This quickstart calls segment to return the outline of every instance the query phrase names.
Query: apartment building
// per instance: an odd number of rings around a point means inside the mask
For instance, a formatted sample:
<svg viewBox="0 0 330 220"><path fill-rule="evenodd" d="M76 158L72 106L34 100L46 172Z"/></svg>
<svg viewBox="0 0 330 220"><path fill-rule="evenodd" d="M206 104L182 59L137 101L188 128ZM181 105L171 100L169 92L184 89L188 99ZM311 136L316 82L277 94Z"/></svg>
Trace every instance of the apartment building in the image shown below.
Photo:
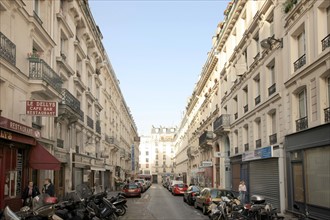
<svg viewBox="0 0 330 220"><path fill-rule="evenodd" d="M102 44L102 33L93 18L87 0L60 1L42 0L2 0L0 4L0 138L0 176L5 176L0 181L0 209L9 204L14 211L21 207L21 193L28 180L33 180L41 189L44 178L50 178L54 183L57 197L61 198L65 193L75 189L76 184L87 182L93 187L98 186L114 188L115 181L136 175L138 171L139 139L136 126L129 108L122 95L117 78Z"/></svg>
<svg viewBox="0 0 330 220"><path fill-rule="evenodd" d="M139 176L143 178L150 179L154 183L160 183L164 180L169 179L173 179L177 176L174 175L175 162L174 157L174 137L176 133L176 127L163 127L165 126L155 127L153 126L151 129L150 135L141 135L141 142L139 147L140 151L140 159L139 157L140 165L140 172ZM177 177L182 176L178 174Z"/></svg>
<svg viewBox="0 0 330 220"><path fill-rule="evenodd" d="M191 98L187 105L185 116L181 124L182 131L176 144L177 148L176 164L187 164L188 181L203 185L238 190L239 181L243 179L247 185L249 195L258 194L262 195L280 211L305 212L307 207L312 217L325 220L330 214L330 190L326 185L330 177L329 173L330 127L329 121L330 91L329 87L330 61L329 37L330 30L329 1L286 0L280 1L262 0L264 1L231 1L224 12L224 20L219 23L212 39L213 44ZM299 204L300 210L294 209L294 204Z"/></svg>

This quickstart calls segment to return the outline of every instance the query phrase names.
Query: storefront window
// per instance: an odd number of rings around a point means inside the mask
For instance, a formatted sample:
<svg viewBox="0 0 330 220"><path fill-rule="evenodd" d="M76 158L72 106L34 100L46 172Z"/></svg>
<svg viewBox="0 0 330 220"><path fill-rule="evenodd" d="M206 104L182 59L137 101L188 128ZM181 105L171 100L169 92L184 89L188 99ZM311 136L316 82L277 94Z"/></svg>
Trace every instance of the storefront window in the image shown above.
<svg viewBox="0 0 330 220"><path fill-rule="evenodd" d="M294 188L293 186L294 192L294 201L299 202L304 202L304 196L303 179L303 168L302 163L295 163L292 165L293 173L293 180Z"/></svg>
<svg viewBox="0 0 330 220"><path fill-rule="evenodd" d="M17 171L10 171L6 172L6 173L4 189L4 196L7 197L16 197L17 177Z"/></svg>
<svg viewBox="0 0 330 220"><path fill-rule="evenodd" d="M328 208L330 208L330 193L329 189L330 177L330 145L325 147L321 147L313 149L306 150L305 155L306 161L305 165L306 175L306 188L307 192L306 194L307 198L306 199L308 204L310 204Z"/></svg>

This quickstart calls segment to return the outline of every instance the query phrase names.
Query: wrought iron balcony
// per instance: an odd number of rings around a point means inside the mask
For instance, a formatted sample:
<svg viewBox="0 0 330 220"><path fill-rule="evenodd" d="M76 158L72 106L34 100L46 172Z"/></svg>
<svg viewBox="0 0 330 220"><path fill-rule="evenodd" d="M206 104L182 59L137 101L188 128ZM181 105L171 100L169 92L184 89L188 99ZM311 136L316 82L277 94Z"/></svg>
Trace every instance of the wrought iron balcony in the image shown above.
<svg viewBox="0 0 330 220"><path fill-rule="evenodd" d="M277 142L277 133L275 133L269 136L269 141L270 145L278 143Z"/></svg>
<svg viewBox="0 0 330 220"><path fill-rule="evenodd" d="M256 146L256 148L260 148L261 146L261 139L257 139L255 142Z"/></svg>
<svg viewBox="0 0 330 220"><path fill-rule="evenodd" d="M57 147L62 148L64 148L64 140L60 139L57 139Z"/></svg>
<svg viewBox="0 0 330 220"><path fill-rule="evenodd" d="M29 78L33 80L40 80L44 81L48 84L54 89L58 92L61 93L62 87L63 82L59 75L43 60L41 59L30 59L29 62Z"/></svg>
<svg viewBox="0 0 330 220"><path fill-rule="evenodd" d="M244 149L245 151L249 151L249 144L247 143L245 144L244 145Z"/></svg>
<svg viewBox="0 0 330 220"><path fill-rule="evenodd" d="M213 125L213 129L214 133L219 134L223 133L221 132L229 131L230 125L230 115L228 114L223 114L221 115L214 121Z"/></svg>
<svg viewBox="0 0 330 220"><path fill-rule="evenodd" d="M258 105L259 104L261 100L260 95L258 95L255 99L255 105Z"/></svg>
<svg viewBox="0 0 330 220"><path fill-rule="evenodd" d="M8 61L10 63L14 65L16 65L16 45L12 42L1 32L0 33L0 56L4 59Z"/></svg>
<svg viewBox="0 0 330 220"><path fill-rule="evenodd" d="M298 60L294 62L294 71L296 71L300 68L306 64L306 54L305 54L301 56Z"/></svg>
<svg viewBox="0 0 330 220"><path fill-rule="evenodd" d="M94 129L94 123L93 119L92 119L88 116L86 116L87 120L87 126L91 128L92 129Z"/></svg>
<svg viewBox="0 0 330 220"><path fill-rule="evenodd" d="M62 100L59 106L59 111L67 115L71 118L75 118L79 119L83 121L84 119L84 112L81 110L80 105L80 101L76 98L66 89L62 89L62 93L61 91L62 96ZM71 111L71 115L67 110L68 107ZM75 116L76 114L76 118Z"/></svg>
<svg viewBox="0 0 330 220"><path fill-rule="evenodd" d="M244 113L248 112L248 104L247 104L243 107L244 109Z"/></svg>
<svg viewBox="0 0 330 220"><path fill-rule="evenodd" d="M330 107L329 107L325 109L324 108L325 119L326 124L328 122L330 122Z"/></svg>
<svg viewBox="0 0 330 220"><path fill-rule="evenodd" d="M322 50L323 52L326 48L330 47L330 34L328 35L323 39L321 41L322 46Z"/></svg>
<svg viewBox="0 0 330 220"><path fill-rule="evenodd" d="M211 131L205 131L199 138L199 146L203 148L207 147L211 147L212 145L213 136L213 132Z"/></svg>
<svg viewBox="0 0 330 220"><path fill-rule="evenodd" d="M101 125L100 120L97 120L95 126L96 132L99 134L101 134Z"/></svg>
<svg viewBox="0 0 330 220"><path fill-rule="evenodd" d="M276 83L273 84L273 85L268 88L268 95L270 96L276 92Z"/></svg>
<svg viewBox="0 0 330 220"><path fill-rule="evenodd" d="M296 121L296 131L300 131L308 128L308 118L307 116L302 118L301 118L297 120Z"/></svg>

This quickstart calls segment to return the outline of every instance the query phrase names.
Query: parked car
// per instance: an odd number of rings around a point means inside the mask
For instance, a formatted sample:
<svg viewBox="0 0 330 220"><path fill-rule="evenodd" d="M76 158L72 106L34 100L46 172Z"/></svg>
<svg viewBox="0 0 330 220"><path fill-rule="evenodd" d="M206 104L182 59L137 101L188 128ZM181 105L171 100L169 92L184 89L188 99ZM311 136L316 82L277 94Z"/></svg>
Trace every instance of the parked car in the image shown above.
<svg viewBox="0 0 330 220"><path fill-rule="evenodd" d="M183 195L185 191L186 191L188 187L187 185L183 183L178 183L180 184L174 184L172 188L172 195Z"/></svg>
<svg viewBox="0 0 330 220"><path fill-rule="evenodd" d="M124 196L129 197L136 196L141 197L141 189L137 184L133 183L131 183L124 185L123 189L122 190L122 192L126 195Z"/></svg>
<svg viewBox="0 0 330 220"><path fill-rule="evenodd" d="M204 215L208 214L208 208L212 203L213 201L217 202L221 201L221 198L222 196L226 196L235 197L235 193L230 190L213 188L204 188L200 193L200 195L196 197L194 204L194 206L196 209L201 208Z"/></svg>
<svg viewBox="0 0 330 220"><path fill-rule="evenodd" d="M145 192L145 189L142 183L140 182L135 182L136 185L140 188L141 192L141 193Z"/></svg>
<svg viewBox="0 0 330 220"><path fill-rule="evenodd" d="M183 181L179 180L171 180L169 185L168 188L169 191L172 192L172 187L176 184L183 184Z"/></svg>
<svg viewBox="0 0 330 220"><path fill-rule="evenodd" d="M142 184L143 188L142 192L146 191L147 189L146 181L143 179L135 179L134 181L135 183L140 182Z"/></svg>
<svg viewBox="0 0 330 220"><path fill-rule="evenodd" d="M184 193L183 196L183 201L190 205L194 205L194 203L196 199L196 197L200 194L201 188L195 185L191 185L191 187L190 185Z"/></svg>

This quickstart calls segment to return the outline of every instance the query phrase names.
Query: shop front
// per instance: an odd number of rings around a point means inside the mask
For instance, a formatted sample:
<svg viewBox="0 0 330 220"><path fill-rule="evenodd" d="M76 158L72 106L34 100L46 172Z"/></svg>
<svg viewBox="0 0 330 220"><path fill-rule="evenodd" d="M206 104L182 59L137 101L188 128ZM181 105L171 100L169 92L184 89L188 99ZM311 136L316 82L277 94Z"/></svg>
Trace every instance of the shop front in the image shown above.
<svg viewBox="0 0 330 220"><path fill-rule="evenodd" d="M17 211L21 208L22 204L21 197L22 191L27 184L28 180L33 179L33 174L35 170L59 170L60 166L60 162L42 146L43 145L36 140L40 137L40 132L31 127L25 125L4 117L0 116L0 176L5 177L0 179L0 209L3 209L6 205L10 206L12 210Z"/></svg>
<svg viewBox="0 0 330 220"><path fill-rule="evenodd" d="M329 219L330 213L330 192L329 188L330 178L330 123L322 125L285 136L285 142L287 165L287 172L288 206L288 210L292 212L299 212L304 213L307 209L311 218L320 219Z"/></svg>

